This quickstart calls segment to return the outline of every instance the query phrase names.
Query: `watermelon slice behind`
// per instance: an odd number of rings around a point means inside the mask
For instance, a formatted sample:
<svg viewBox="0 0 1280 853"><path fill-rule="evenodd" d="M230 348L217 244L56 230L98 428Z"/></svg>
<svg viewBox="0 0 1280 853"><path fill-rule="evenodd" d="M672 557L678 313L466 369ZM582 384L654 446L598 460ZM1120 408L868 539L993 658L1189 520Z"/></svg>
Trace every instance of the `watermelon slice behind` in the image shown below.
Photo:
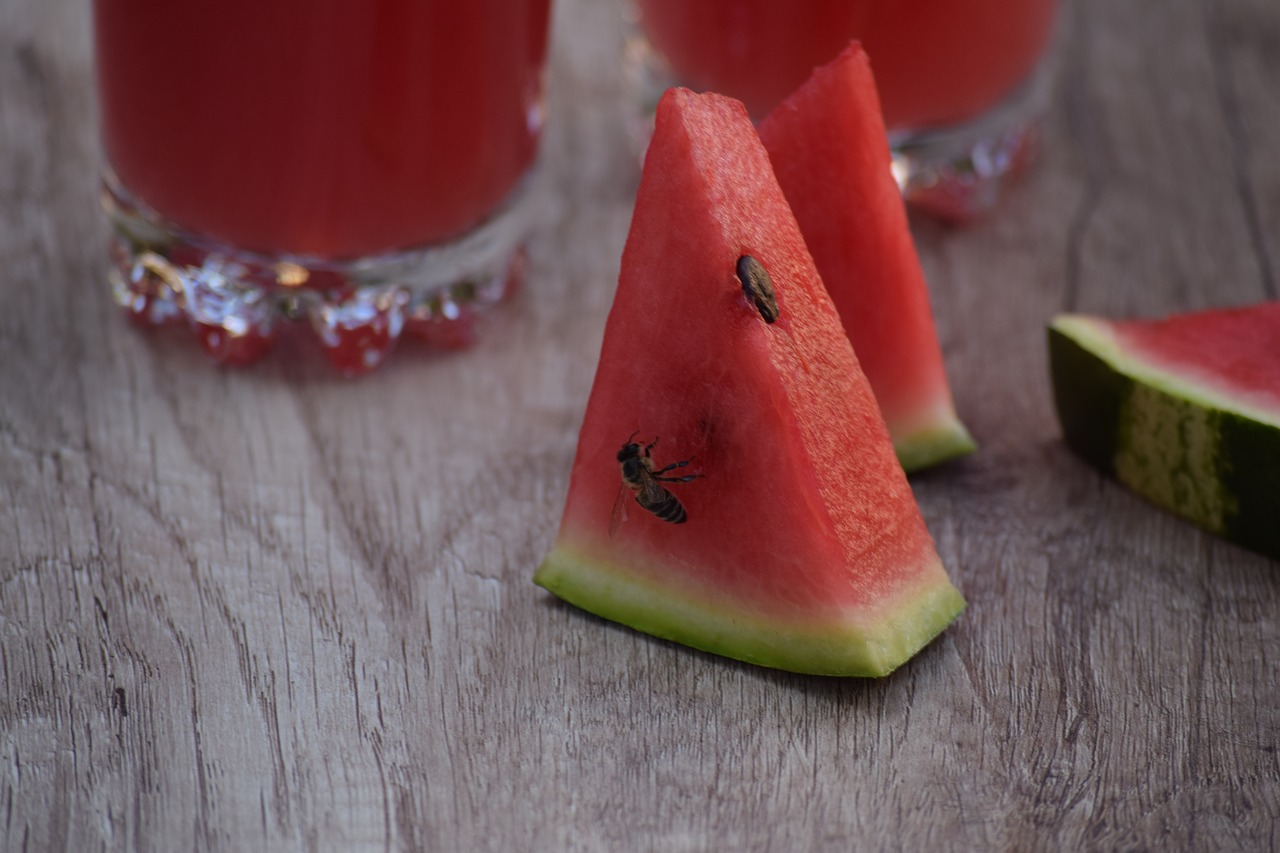
<svg viewBox="0 0 1280 853"><path fill-rule="evenodd" d="M1115 321L1093 316L1066 314L1054 319L1048 329L1048 344L1056 407L1066 443L1088 461L1149 500L1218 535L1280 560L1280 301L1246 307L1189 313L1152 321Z"/></svg>
<svg viewBox="0 0 1280 853"><path fill-rule="evenodd" d="M961 612L964 602L947 577L894 451L881 415L742 104L722 96L671 89L660 101L592 391L587 404L558 538L533 578L538 585L586 610L657 636L756 664L809 673L877 676L894 670L939 633ZM624 488L619 450L631 442L650 448L652 470L687 461L661 476L697 479L659 484L664 491L646 509ZM773 297L737 273L742 257L755 258L771 278ZM678 515L664 495L677 501L687 517L682 523L663 519Z"/></svg>
<svg viewBox="0 0 1280 853"><path fill-rule="evenodd" d="M974 451L975 443L956 413L932 314L927 285L915 246L901 194L891 170L891 154L871 66L860 46L854 42L832 62L815 70L809 79L766 117L757 130L773 163L774 170L882 410L903 467L910 472Z"/></svg>

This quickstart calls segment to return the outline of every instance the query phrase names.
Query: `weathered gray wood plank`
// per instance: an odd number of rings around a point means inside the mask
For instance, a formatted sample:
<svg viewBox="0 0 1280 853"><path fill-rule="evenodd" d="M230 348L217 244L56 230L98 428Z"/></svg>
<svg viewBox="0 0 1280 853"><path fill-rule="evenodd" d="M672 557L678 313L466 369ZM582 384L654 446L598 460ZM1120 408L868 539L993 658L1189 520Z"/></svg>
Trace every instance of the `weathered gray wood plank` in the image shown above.
<svg viewBox="0 0 1280 853"><path fill-rule="evenodd" d="M993 218L961 231L915 222L959 407L982 446L977 455L912 481L942 555L971 604L961 621L902 671L877 683L810 679L756 669L648 639L553 602L528 581L553 536L636 187L616 61L622 26L612 5L563 0L558 10L542 224L531 246L531 279L517 306L495 318L484 347L456 358L407 354L359 383L339 382L307 354L281 355L245 374L210 369L182 338L140 335L117 317L96 278L104 237L96 212L92 83L86 3L0 0L0 573L0 849L440 849L445 850L1274 849L1280 846L1280 566L1201 534L1096 476L1060 445L1047 386L1042 326L1060 309L1141 315L1276 297L1280 246L1280 9L1270 0L1168 0L1156 14L1143 3L1078 0L1064 9L1057 84L1040 163Z"/></svg>

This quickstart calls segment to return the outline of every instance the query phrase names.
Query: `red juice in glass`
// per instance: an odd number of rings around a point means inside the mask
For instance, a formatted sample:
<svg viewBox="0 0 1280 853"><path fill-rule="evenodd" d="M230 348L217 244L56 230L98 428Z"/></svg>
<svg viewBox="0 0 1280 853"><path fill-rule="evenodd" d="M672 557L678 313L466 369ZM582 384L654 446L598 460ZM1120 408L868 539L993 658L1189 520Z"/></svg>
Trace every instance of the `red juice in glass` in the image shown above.
<svg viewBox="0 0 1280 853"><path fill-rule="evenodd" d="M717 91L743 100L757 121L800 85L814 68L831 60L853 39L860 41L871 59L886 124L906 159L942 156L943 161L1005 156L1012 161L1025 141L1027 116L1016 102L1027 87L1047 47L1054 22L1056 0L684 0L637 0L640 26L652 49L679 83L696 89ZM935 180L941 177L936 171L916 178Z"/></svg>
<svg viewBox="0 0 1280 853"><path fill-rule="evenodd" d="M107 205L117 225L115 288L119 301L145 321L187 320L215 356L225 361L248 361L260 354L285 319L306 316L341 369L356 373L378 363L404 327L432 330L451 323L504 287L522 236L516 214L536 156L542 112L541 84L550 0L182 0L95 0L95 44L103 146L109 167Z"/></svg>

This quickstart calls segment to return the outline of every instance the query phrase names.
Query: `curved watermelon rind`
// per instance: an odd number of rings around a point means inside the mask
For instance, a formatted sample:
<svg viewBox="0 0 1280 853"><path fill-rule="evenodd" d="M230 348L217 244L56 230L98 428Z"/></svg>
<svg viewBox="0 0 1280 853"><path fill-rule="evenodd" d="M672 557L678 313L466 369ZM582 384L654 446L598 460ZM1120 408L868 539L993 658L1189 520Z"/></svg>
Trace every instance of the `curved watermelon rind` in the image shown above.
<svg viewBox="0 0 1280 853"><path fill-rule="evenodd" d="M895 452L905 472L912 473L973 453L976 449L976 443L961 421L952 413L943 413L927 427L910 431L890 425Z"/></svg>
<svg viewBox="0 0 1280 853"><path fill-rule="evenodd" d="M1183 376L1123 346L1107 320L1081 315L1061 315L1048 327L1048 345L1056 408L1066 443L1091 464L1153 503L1221 537L1280 560L1280 528L1276 508L1280 506L1280 423L1274 415L1232 398L1223 390L1209 387L1204 380Z"/></svg>
<svg viewBox="0 0 1280 853"><path fill-rule="evenodd" d="M923 568L917 586L901 590L894 600L851 616L847 622L817 622L773 621L730 606L717 607L714 602L677 595L559 543L539 566L533 582L567 602L603 618L623 624L650 635L753 664L805 674L836 676L881 677L894 671L945 630L962 613L966 602L946 578L940 562Z"/></svg>

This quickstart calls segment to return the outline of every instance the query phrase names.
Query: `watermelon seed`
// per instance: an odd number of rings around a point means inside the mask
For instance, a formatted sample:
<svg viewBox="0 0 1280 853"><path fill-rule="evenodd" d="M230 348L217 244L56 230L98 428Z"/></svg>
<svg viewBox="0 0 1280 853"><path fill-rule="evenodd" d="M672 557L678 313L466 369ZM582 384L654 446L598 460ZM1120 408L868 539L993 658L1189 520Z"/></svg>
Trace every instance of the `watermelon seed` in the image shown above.
<svg viewBox="0 0 1280 853"><path fill-rule="evenodd" d="M754 305L767 324L773 324L778 318L779 312L774 291L770 277L761 262L751 255L743 255L737 260L736 273L741 283L743 291L748 301Z"/></svg>

